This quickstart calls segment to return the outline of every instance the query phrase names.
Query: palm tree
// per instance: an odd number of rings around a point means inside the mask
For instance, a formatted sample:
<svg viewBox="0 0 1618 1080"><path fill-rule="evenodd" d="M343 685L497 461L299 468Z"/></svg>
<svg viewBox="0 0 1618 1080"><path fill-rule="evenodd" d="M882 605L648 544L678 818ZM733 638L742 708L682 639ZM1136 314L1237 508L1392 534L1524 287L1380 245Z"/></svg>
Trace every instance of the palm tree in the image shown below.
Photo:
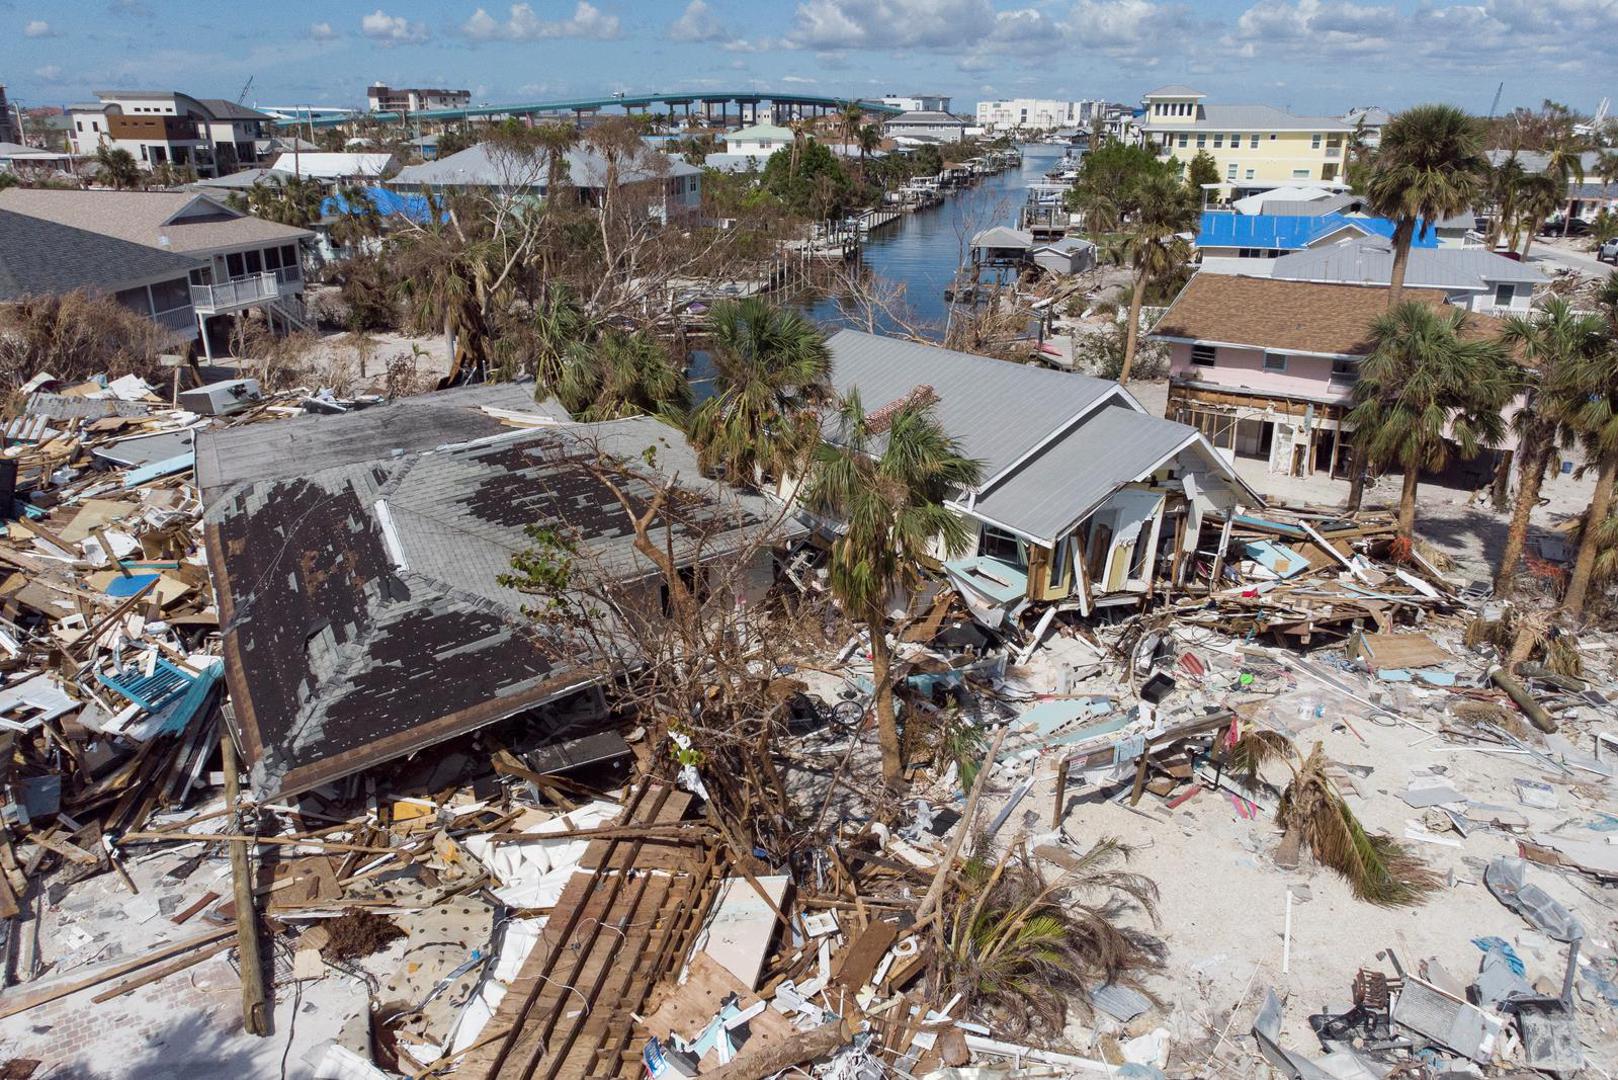
<svg viewBox="0 0 1618 1080"><path fill-rule="evenodd" d="M1397 115L1386 125L1373 171L1366 188L1367 202L1376 213L1395 221L1394 254L1389 293L1389 308L1399 304L1412 242L1419 226L1423 235L1438 221L1470 209L1481 195L1489 167L1482 150L1482 130L1474 119L1453 106L1436 104L1416 106Z"/></svg>
<svg viewBox="0 0 1618 1080"><path fill-rule="evenodd" d="M863 182L865 175L867 156L880 146L882 136L879 128L873 124L866 124L861 126L857 134L857 139L860 151L860 177Z"/></svg>
<svg viewBox="0 0 1618 1080"><path fill-rule="evenodd" d="M1603 323L1599 316L1576 314L1564 297L1550 298L1539 317L1513 316L1507 320L1501 336L1502 344L1515 351L1522 361L1522 404L1511 423L1518 437L1517 464L1521 481L1495 579L1496 592L1503 592L1514 574L1525 547L1532 509L1537 505L1544 475L1554 459L1557 434L1570 403L1563 399L1575 366L1603 349Z"/></svg>
<svg viewBox="0 0 1618 1080"><path fill-rule="evenodd" d="M533 129L533 141L545 153L546 177L545 206L548 213L558 194L567 172L567 154L580 143L580 132L575 125L558 121L542 123Z"/></svg>
<svg viewBox="0 0 1618 1080"><path fill-rule="evenodd" d="M132 154L125 149L113 148L104 143L97 147L95 158L96 166L95 176L96 182L120 191L141 186L141 171Z"/></svg>
<svg viewBox="0 0 1618 1080"><path fill-rule="evenodd" d="M1562 236L1567 237L1572 215L1572 200L1570 190L1574 184L1583 184L1585 176L1581 153L1581 145L1569 131L1555 138L1546 150L1546 161L1542 173L1555 179L1559 197L1559 209L1564 210Z"/></svg>
<svg viewBox="0 0 1618 1080"><path fill-rule="evenodd" d="M255 184L248 191L249 212L260 218L304 229L320 220L325 191L320 181L311 177L282 177L279 181L269 180Z"/></svg>
<svg viewBox="0 0 1618 1080"><path fill-rule="evenodd" d="M753 483L769 477L801 475L809 453L818 441L818 422L811 409L825 400L830 358L824 339L817 327L798 310L780 308L758 297L715 303L709 314L715 393L695 411L690 432L706 468L721 464L734 482Z"/></svg>
<svg viewBox="0 0 1618 1080"><path fill-rule="evenodd" d="M1198 211L1195 198L1182 182L1165 172L1149 174L1138 183L1136 195L1140 206L1128 226L1124 242L1126 255L1134 269L1134 287L1131 299L1124 359L1119 382L1127 385L1138 344L1140 313L1145 293L1151 283L1168 276L1185 263L1189 255L1189 246L1179 234L1194 229Z"/></svg>
<svg viewBox="0 0 1618 1080"><path fill-rule="evenodd" d="M1512 246L1515 251L1519 232L1526 234L1520 253L1521 259L1526 260L1534 239L1545 222L1560 206L1564 189L1553 174L1541 172L1529 175L1522 181L1519 194L1519 217L1512 233Z"/></svg>
<svg viewBox="0 0 1618 1080"><path fill-rule="evenodd" d="M1509 232L1515 237L1515 223L1519 212L1518 204L1527 174L1516 154L1512 154L1491 169L1488 179L1488 195L1494 206L1494 216L1486 240L1486 250L1493 252L1502 236ZM1515 251L1515 239L1511 245Z"/></svg>
<svg viewBox="0 0 1618 1080"><path fill-rule="evenodd" d="M419 327L443 326L451 366L443 384L456 385L468 379L477 381L489 370L491 341L488 313L491 305L486 291L490 273L488 245L463 233L451 215L434 216L418 227L397 236L392 244L398 297L406 303L412 322Z"/></svg>
<svg viewBox="0 0 1618 1080"><path fill-rule="evenodd" d="M1558 388L1570 406L1565 417L1568 425L1580 437L1587 459L1597 463L1596 488L1584 519L1585 525L1561 609L1574 620L1582 616L1606 521L1613 504L1613 486L1618 477L1618 271L1610 274L1597 295L1604 322L1604 347L1594 355L1583 357L1573 366L1564 384Z"/></svg>
<svg viewBox="0 0 1618 1080"><path fill-rule="evenodd" d="M864 110L856 103L850 102L841 109L838 115L838 126L842 144L846 146L856 144L859 139L859 132L864 123Z"/></svg>
<svg viewBox="0 0 1618 1080"><path fill-rule="evenodd" d="M832 439L817 446L804 504L845 524L831 551L830 585L849 616L867 625L870 636L883 776L890 785L898 782L903 768L891 686L891 656L885 635L886 609L891 593L914 583L918 564L941 549L947 558L964 550L972 538L962 518L944 507L944 500L980 479L982 463L966 458L935 417L930 402L913 396L893 411L867 416L856 391L840 402Z"/></svg>
<svg viewBox="0 0 1618 1080"><path fill-rule="evenodd" d="M1371 326L1372 351L1362 362L1353 394L1355 404L1348 417L1359 458L1375 468L1399 467L1405 473L1398 517L1398 533L1407 543L1412 541L1420 470L1441 468L1447 463L1452 439L1464 459L1471 459L1483 446L1497 444L1505 429L1499 410L1509 399L1514 382L1503 350L1497 341L1465 336L1467 313L1459 308L1442 309L1418 302L1405 302L1379 316Z"/></svg>
<svg viewBox="0 0 1618 1080"><path fill-rule="evenodd" d="M689 406L690 387L682 371L673 363L667 350L654 338L641 332L629 333L616 329L605 332L593 343L575 343L564 358L556 396L576 419L583 421L600 421L639 415L655 415L678 423Z"/></svg>

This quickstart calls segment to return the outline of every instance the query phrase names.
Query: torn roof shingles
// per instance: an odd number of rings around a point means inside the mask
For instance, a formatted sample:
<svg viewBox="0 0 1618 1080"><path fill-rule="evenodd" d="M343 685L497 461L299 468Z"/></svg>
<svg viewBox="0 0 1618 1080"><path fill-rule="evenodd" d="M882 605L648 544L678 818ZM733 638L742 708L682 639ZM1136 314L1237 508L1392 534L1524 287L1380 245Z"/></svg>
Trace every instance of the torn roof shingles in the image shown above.
<svg viewBox="0 0 1618 1080"><path fill-rule="evenodd" d="M588 471L597 449L637 462L646 447L656 447L658 471L689 477L687 518L721 523L704 541L712 554L737 546L766 524L760 503L720 494L721 486L699 479L694 455L676 432L647 417L596 425L569 425L509 433L506 437L398 455L373 447L373 458L312 473L233 484L210 506L204 522L224 629L226 669L255 792L261 798L289 795L534 707L585 682L579 667L567 659L578 647L546 637L546 628L523 614L524 596L499 584L515 553L529 546L527 524L553 524L616 573L645 574L651 567L632 550L633 534L610 492ZM676 529L676 557L691 557L691 543ZM649 482L628 481L629 496L651 494ZM377 506L384 504L393 537L389 539Z"/></svg>
<svg viewBox="0 0 1618 1080"><path fill-rule="evenodd" d="M553 401L535 402L532 381L478 385L415 395L386 404L337 415L314 414L273 422L207 430L197 439L197 475L205 503L209 505L232 484L305 475L331 466L399 450L413 452L447 444L465 442L511 430L481 410L484 406L543 415L564 422L569 416Z"/></svg>

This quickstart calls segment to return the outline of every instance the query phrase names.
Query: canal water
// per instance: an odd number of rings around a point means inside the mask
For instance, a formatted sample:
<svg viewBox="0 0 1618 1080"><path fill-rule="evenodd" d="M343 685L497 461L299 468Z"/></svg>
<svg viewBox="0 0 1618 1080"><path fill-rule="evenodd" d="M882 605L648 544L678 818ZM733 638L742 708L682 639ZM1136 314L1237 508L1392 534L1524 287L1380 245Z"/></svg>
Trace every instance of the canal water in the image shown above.
<svg viewBox="0 0 1618 1080"><path fill-rule="evenodd" d="M871 277L871 292L892 299L904 310L907 321L938 340L943 337L949 306L943 295L959 267L968 262L971 235L998 225L1015 226L1029 185L1041 180L1062 156L1063 147L1040 144L1025 145L1021 167L984 178L977 186L952 192L941 205L902 216L897 223L875 232L864 244L861 256L862 270ZM863 322L863 312L851 310L847 301L831 294L805 297L807 313L829 327Z"/></svg>

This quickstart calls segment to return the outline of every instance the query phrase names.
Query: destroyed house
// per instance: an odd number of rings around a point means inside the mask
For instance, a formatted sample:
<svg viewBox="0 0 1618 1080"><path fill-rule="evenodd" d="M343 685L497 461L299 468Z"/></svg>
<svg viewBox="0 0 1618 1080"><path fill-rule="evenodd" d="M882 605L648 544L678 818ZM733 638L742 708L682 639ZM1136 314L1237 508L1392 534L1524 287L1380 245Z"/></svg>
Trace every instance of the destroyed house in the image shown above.
<svg viewBox="0 0 1618 1080"><path fill-rule="evenodd" d="M401 432L381 430L374 442L350 440L343 463L317 459L297 471L267 468L265 477L203 478L210 495L204 520L210 570L218 600L235 728L258 798L286 797L498 721L521 716L594 684L600 666L549 620L524 613L542 602L500 584L515 554L532 546L527 525L550 526L571 539L579 555L625 581L650 580L654 568L632 548L634 534L619 503L594 470L604 458L630 463L620 481L631 500L649 498L654 484L677 472L684 500L670 544L681 565L704 559L738 551L768 528L765 503L737 497L720 484L701 480L694 455L679 433L648 417L593 424L558 424L536 416L532 426L470 441L413 450L399 449ZM199 461L230 460L231 432L200 441ZM325 425L376 424L361 413L320 418ZM762 552L748 580L770 581L769 552Z"/></svg>
<svg viewBox="0 0 1618 1080"><path fill-rule="evenodd" d="M962 491L946 505L975 526L975 544L943 566L980 618L991 623L1031 602L1062 602L1088 614L1092 608L1138 602L1158 577L1183 570L1181 555L1194 547L1203 515L1262 503L1195 429L1150 415L1119 383L844 329L829 339L832 385L840 395L857 390L867 412L874 413L920 395L933 401L934 414L965 455L982 463L982 479L975 489Z"/></svg>

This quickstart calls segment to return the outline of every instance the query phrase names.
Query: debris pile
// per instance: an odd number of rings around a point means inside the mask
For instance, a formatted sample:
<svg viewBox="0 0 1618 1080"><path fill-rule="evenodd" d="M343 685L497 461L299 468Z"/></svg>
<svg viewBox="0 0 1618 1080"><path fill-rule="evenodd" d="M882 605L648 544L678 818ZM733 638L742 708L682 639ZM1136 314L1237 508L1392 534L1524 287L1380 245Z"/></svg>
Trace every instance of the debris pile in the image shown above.
<svg viewBox="0 0 1618 1080"><path fill-rule="evenodd" d="M756 745L706 746L677 719L619 708L610 688L547 704L544 722L488 723L306 788L259 798L241 782L204 536L204 500L243 477L192 456L199 431L263 422L264 445L300 446L307 473L322 467L292 412L347 410L353 403L273 398L196 412L121 383L32 389L5 432L6 530L0 723L7 743L0 895L8 958L0 1021L6 1076L95 1054L67 1037L87 1015L105 1032L136 1024L168 1065L202 1049L241 1072L329 1077L699 1077L758 1080L794 1069L828 1079L934 1076L1326 1077L1572 1075L1618 1054L1617 881L1618 639L1593 630L1570 642L1421 557L1382 515L1280 510L1208 520L1156 595L1080 616L1056 604L986 628L944 580L916 595L891 644L907 774L901 790L880 783L870 640L830 613L788 653L745 667L772 705ZM216 1045L132 1011L143 999L201 1011L230 1032ZM823 593L811 546L796 534L778 588ZM511 403L483 405L477 438L542 423Z"/></svg>

